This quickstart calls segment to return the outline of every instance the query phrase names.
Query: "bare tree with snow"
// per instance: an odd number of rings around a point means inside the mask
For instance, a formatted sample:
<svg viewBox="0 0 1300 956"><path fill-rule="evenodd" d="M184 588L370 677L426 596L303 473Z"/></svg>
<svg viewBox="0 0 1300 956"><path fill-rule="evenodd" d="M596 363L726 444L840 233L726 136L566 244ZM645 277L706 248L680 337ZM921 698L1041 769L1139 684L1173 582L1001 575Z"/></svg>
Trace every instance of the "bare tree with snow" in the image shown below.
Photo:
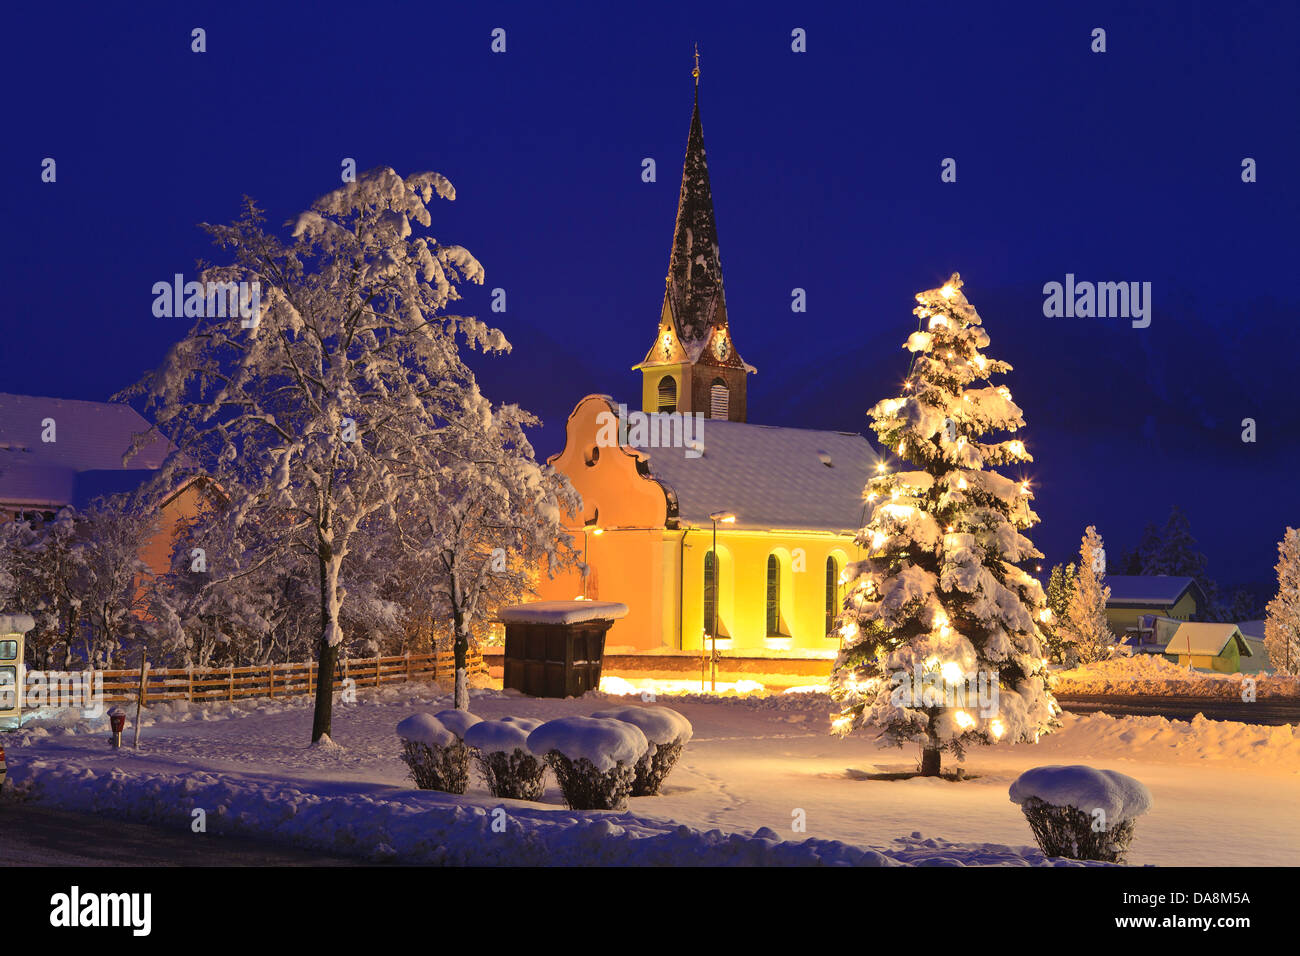
<svg viewBox="0 0 1300 956"><path fill-rule="evenodd" d="M1278 579L1278 593L1267 605L1265 624L1265 643L1271 668L1276 672L1292 675L1300 674L1300 530L1288 527L1278 546L1279 559L1275 566Z"/></svg>
<svg viewBox="0 0 1300 956"><path fill-rule="evenodd" d="M414 235L412 225L430 227L432 198L455 199L453 185L435 172L402 177L381 167L320 198L294 221L288 242L265 230L263 213L248 199L240 219L227 226L204 226L234 263L204 270L203 282L257 284L261 306L247 315L209 308L178 343L157 372L126 394L143 394L157 426L177 446L162 468L166 475L206 469L230 502L222 517L236 529L253 520L280 544L260 557L274 562L278 550L296 547L312 554L319 598L319 663L312 740L319 743L331 734L333 681L343 635L341 608L347 592L342 577L356 534L375 516L396 523L399 495L417 496L436 469L449 420L458 417L475 384L458 348L508 349L502 334L471 317L446 314L461 281L483 282L483 268L465 248Z"/></svg>
<svg viewBox="0 0 1300 956"><path fill-rule="evenodd" d="M1114 650L1116 640L1105 614L1105 609L1110 597L1110 588L1104 585L1105 557L1103 542L1093 526L1088 526L1081 541L1080 558L1076 579L1069 600L1068 617L1063 627L1064 640L1079 663L1091 663L1108 658Z"/></svg>
<svg viewBox="0 0 1300 956"><path fill-rule="evenodd" d="M403 534L409 547L434 558L423 570L432 573L431 592L438 608L445 608L452 618L456 675L455 708L468 710L466 663L472 626L487 613L528 593L541 573L551 574L576 560L577 554L561 525L562 513L580 511L579 499L566 477L537 462L522 427L537 420L512 404L494 409L475 389L466 393L460 415L453 419L438 453L438 467L410 510L419 516Z"/></svg>

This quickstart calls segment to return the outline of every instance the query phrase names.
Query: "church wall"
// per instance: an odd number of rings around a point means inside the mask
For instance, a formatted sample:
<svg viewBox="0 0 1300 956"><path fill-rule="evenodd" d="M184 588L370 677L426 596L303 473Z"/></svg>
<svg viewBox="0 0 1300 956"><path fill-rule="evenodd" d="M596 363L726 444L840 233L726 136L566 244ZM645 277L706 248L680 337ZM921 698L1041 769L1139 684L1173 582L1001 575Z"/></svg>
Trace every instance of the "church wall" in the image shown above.
<svg viewBox="0 0 1300 956"><path fill-rule="evenodd" d="M834 553L842 570L846 562L854 559L858 551L851 537L807 532L752 532L719 529L719 647L735 652L743 648L772 649L836 649L839 637L825 635L825 561ZM711 527L690 530L686 536L682 649L700 649L706 627L704 619L704 561L713 541ZM768 638L766 624L767 556L775 551L782 561L782 611L784 638Z"/></svg>

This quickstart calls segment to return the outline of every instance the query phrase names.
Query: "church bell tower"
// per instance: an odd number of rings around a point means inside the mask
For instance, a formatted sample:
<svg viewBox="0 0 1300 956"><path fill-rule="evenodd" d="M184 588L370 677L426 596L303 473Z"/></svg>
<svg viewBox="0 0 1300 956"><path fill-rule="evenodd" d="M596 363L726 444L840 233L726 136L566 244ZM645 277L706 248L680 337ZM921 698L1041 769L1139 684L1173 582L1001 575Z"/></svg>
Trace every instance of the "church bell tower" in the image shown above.
<svg viewBox="0 0 1300 956"><path fill-rule="evenodd" d="M725 301L716 225L701 124L699 101L699 50L695 54L695 100L688 139L665 293L655 340L642 362L633 368L642 372L642 411L702 413L708 418L746 422L746 378L756 370L741 359L731 338Z"/></svg>

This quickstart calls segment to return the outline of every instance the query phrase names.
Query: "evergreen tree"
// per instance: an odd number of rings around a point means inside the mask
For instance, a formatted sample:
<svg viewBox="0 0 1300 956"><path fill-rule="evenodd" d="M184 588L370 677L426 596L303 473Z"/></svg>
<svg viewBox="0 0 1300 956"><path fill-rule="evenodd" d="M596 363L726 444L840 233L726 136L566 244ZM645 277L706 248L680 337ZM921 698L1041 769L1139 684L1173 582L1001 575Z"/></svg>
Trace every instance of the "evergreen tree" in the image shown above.
<svg viewBox="0 0 1300 956"><path fill-rule="evenodd" d="M1159 545L1147 564L1144 574L1192 577L1204 588L1207 583L1206 574L1207 560L1204 554L1197 550L1197 543L1190 530L1190 522L1184 513L1175 504L1160 535Z"/></svg>
<svg viewBox="0 0 1300 956"><path fill-rule="evenodd" d="M1068 622L1068 615L1070 600L1074 591L1075 565L1071 563L1064 566L1058 564L1051 570L1047 592L1047 606L1050 613L1045 620L1041 618L1039 627L1044 639L1044 644L1049 660L1055 663L1065 663L1067 645L1065 632Z"/></svg>
<svg viewBox="0 0 1300 956"><path fill-rule="evenodd" d="M1293 675L1300 674L1300 530L1288 527L1278 547L1279 559L1275 567L1278 579L1278 593L1267 605L1265 624L1265 644L1269 657L1271 669L1275 672Z"/></svg>
<svg viewBox="0 0 1300 956"><path fill-rule="evenodd" d="M1126 553L1122 560L1122 573L1126 575L1142 575L1150 573L1155 573L1147 570L1153 563L1161 545L1161 535L1160 530L1154 522L1147 522L1144 528L1137 547L1132 551Z"/></svg>
<svg viewBox="0 0 1300 956"><path fill-rule="evenodd" d="M1066 639L1079 663L1091 663L1110 657L1116 641L1105 615L1105 609L1110 596L1110 589L1104 585L1105 563L1103 543L1094 526L1088 526L1081 542L1079 566L1069 603L1067 624L1065 628Z"/></svg>
<svg viewBox="0 0 1300 956"><path fill-rule="evenodd" d="M962 755L967 745L1036 740L1055 726L1060 709L1049 690L1038 622L1047 612L1042 585L1019 565L1042 555L1022 532L1037 523L1028 482L1004 476L992 468L1018 465L1033 460L1019 438L984 440L986 433L1015 433L1025 423L1006 386L988 385L989 376L1010 372L1010 365L982 354L990 340L976 311L962 294L960 277L955 273L943 287L917 294L920 327L905 343L914 356L902 393L871 408L872 426L882 444L915 468L890 474L883 460L865 492L873 513L857 539L868 556L850 567L848 591L839 623L844 645L832 674L832 695L840 707L832 726L839 735L869 724L895 745L917 742L922 748L921 773L938 775L942 750Z"/></svg>

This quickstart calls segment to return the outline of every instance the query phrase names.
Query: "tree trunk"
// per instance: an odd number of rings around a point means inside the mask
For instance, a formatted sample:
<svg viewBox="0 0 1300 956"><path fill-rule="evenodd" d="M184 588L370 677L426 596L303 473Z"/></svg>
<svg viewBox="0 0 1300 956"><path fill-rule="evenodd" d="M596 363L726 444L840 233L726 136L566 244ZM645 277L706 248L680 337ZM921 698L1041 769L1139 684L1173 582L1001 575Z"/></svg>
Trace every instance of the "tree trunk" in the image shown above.
<svg viewBox="0 0 1300 956"><path fill-rule="evenodd" d="M923 747L920 774L923 776L939 776L941 764L941 751L935 748Z"/></svg>
<svg viewBox="0 0 1300 956"><path fill-rule="evenodd" d="M453 593L452 606L454 626L454 658L455 676L454 703L455 709L468 712L469 706L466 676L469 629L462 610ZM453 582L453 592L455 587Z"/></svg>
<svg viewBox="0 0 1300 956"><path fill-rule="evenodd" d="M320 605L321 615L317 678L315 694L312 736L312 743L316 743L324 736L328 736L332 730L332 695L335 669L338 661L340 645L331 645L327 640L331 633L327 589L327 565L329 558L326 550L322 548L318 555L320 578Z"/></svg>

